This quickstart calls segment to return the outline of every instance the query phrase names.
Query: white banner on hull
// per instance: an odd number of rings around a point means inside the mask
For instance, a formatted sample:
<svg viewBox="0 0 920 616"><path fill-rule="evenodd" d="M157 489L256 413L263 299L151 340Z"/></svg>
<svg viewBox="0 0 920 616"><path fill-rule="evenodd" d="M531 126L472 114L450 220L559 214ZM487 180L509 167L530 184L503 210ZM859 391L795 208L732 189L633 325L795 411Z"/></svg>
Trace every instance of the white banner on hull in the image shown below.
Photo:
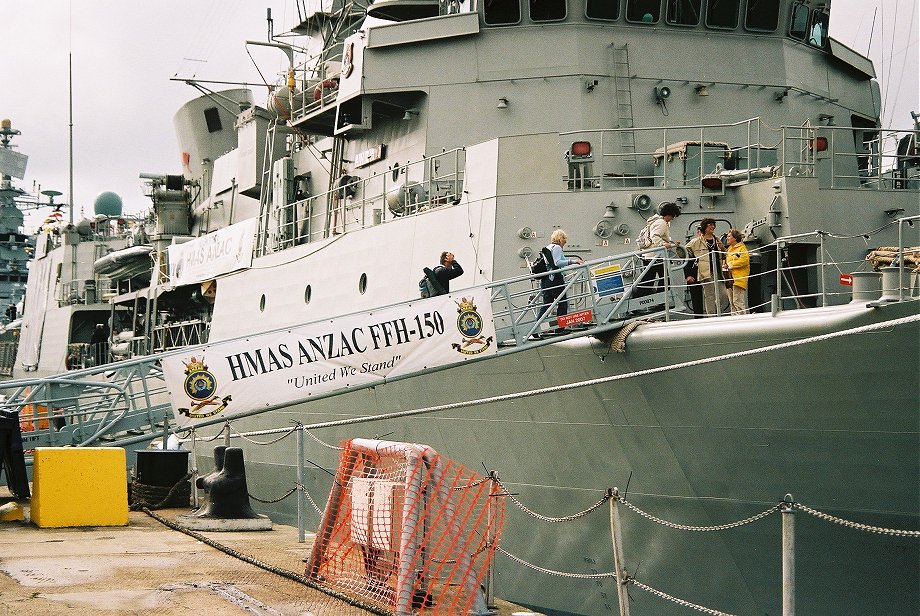
<svg viewBox="0 0 920 616"><path fill-rule="evenodd" d="M459 363L496 352L495 333L488 290L478 289L471 293L442 296L285 330L190 349L187 355L175 355L162 359L162 366L176 421L180 427L189 427L217 417L228 418L265 408L305 401L316 395L380 383L386 379Z"/></svg>
<svg viewBox="0 0 920 616"><path fill-rule="evenodd" d="M203 282L234 271L251 267L254 239L258 221L252 218L219 230L182 244L168 246L169 270L170 285L177 286Z"/></svg>

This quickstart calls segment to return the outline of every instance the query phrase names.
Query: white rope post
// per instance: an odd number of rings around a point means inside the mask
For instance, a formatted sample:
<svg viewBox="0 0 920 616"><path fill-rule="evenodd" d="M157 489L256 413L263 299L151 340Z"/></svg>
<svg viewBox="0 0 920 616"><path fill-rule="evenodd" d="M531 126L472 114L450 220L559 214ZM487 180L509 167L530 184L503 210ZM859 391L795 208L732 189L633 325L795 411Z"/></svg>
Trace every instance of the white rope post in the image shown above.
<svg viewBox="0 0 920 616"><path fill-rule="evenodd" d="M629 600L627 592L626 577L623 553L621 529L620 519L618 509L618 501L619 497L618 488L615 487L610 493L610 521L612 542L620 616L629 616Z"/></svg>
<svg viewBox="0 0 920 616"><path fill-rule="evenodd" d="M305 447L304 438L304 431L302 427L298 427L296 436L298 456L298 462L296 471L297 481L297 496L296 503L297 511L298 543L305 543L305 497L304 474Z"/></svg>
<svg viewBox="0 0 920 616"><path fill-rule="evenodd" d="M489 473L490 479L494 478L495 480L490 482L490 492L488 502L488 546L495 545L496 537L495 529L496 517L495 513L496 501L500 493L500 488L497 482L498 478L497 470ZM494 552L493 557L490 559L486 579L486 601L487 607L491 610L497 609L494 593Z"/></svg>
<svg viewBox="0 0 920 616"><path fill-rule="evenodd" d="M224 433L224 444L227 448L231 446L231 428L229 420L225 422Z"/></svg>
<svg viewBox="0 0 920 616"><path fill-rule="evenodd" d="M192 474L190 478L192 498L192 505L196 510L199 506L199 497L197 484L198 471L196 453L196 431L194 425L191 429L191 468Z"/></svg>
<svg viewBox="0 0 920 616"><path fill-rule="evenodd" d="M782 577L783 583L782 616L795 616L795 583L794 530L794 502L791 495L787 494L780 508L782 515Z"/></svg>

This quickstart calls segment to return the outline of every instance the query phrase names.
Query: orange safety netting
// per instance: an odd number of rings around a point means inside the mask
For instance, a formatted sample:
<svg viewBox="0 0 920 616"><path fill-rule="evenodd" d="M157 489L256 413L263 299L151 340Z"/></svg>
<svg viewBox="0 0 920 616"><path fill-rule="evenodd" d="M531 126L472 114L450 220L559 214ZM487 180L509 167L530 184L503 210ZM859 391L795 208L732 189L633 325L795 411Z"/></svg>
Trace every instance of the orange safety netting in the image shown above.
<svg viewBox="0 0 920 616"><path fill-rule="evenodd" d="M340 463L306 570L306 576L357 599L398 614L408 614L414 611L429 614L466 614L472 607L485 608L481 586L491 564L504 521L504 505L495 483L440 455L427 446L366 439L352 439L343 446Z"/></svg>

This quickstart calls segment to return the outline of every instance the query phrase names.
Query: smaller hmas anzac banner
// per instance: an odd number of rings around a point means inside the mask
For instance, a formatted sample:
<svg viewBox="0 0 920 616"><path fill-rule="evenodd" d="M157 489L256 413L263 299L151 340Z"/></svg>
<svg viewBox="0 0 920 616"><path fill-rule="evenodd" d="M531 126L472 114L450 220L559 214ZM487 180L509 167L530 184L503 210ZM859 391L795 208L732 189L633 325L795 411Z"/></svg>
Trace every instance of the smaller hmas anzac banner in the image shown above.
<svg viewBox="0 0 920 616"><path fill-rule="evenodd" d="M172 285L177 286L203 282L224 274L251 266L255 232L257 228L257 219L253 218L218 230L182 244L168 246L169 270L169 278Z"/></svg>
<svg viewBox="0 0 920 616"><path fill-rule="evenodd" d="M178 426L186 427L217 417L226 418L265 408L305 401L316 395L381 383L386 379L459 363L496 352L495 335L488 290L480 289L470 293L439 296L364 314L353 315L285 330L188 349L187 354L168 356L161 361Z"/></svg>

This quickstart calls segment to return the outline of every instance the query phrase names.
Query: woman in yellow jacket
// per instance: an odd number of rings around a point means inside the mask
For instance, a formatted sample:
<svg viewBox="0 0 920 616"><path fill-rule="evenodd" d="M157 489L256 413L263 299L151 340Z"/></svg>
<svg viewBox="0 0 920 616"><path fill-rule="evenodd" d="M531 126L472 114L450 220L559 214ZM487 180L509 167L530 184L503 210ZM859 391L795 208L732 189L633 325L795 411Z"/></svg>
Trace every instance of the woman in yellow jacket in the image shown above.
<svg viewBox="0 0 920 616"><path fill-rule="evenodd" d="M732 278L732 286L730 290L731 314L744 314L748 313L747 294L747 287L750 270L750 259L748 250L742 241L743 237L742 233L736 229L730 229L727 235L728 250L726 254L726 264Z"/></svg>

